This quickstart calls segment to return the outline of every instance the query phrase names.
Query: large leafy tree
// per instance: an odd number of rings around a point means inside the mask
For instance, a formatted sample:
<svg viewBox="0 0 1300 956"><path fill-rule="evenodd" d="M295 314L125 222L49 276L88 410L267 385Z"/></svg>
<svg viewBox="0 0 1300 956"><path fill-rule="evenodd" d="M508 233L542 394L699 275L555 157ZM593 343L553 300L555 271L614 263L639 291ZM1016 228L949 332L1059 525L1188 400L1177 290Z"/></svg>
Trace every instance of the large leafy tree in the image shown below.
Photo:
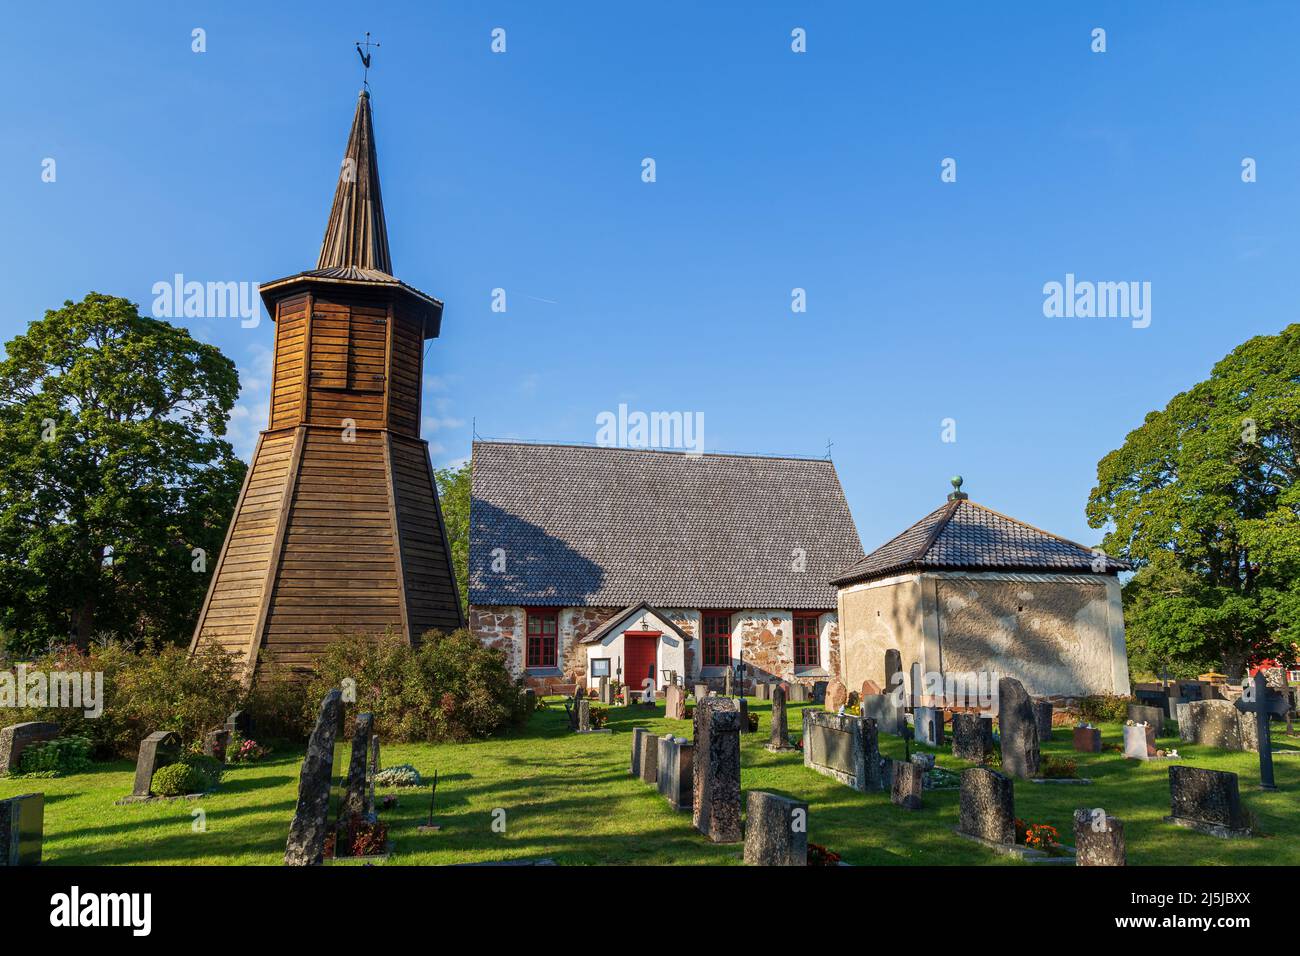
<svg viewBox="0 0 1300 956"><path fill-rule="evenodd" d="M79 303L67 302L6 344L0 367L0 583L0 622L18 651L30 651L71 638L84 647L95 634L176 641L187 637L208 585L245 469L222 436L239 387L235 365L215 347L197 341L185 330L143 315L126 299L92 293Z"/></svg>
<svg viewBox="0 0 1300 956"><path fill-rule="evenodd" d="M437 469L435 475L438 487L439 499L451 552L451 557L463 613L467 613L469 530L469 522L471 495L471 462L467 460L459 466Z"/></svg>
<svg viewBox="0 0 1300 956"><path fill-rule="evenodd" d="M1163 410L1149 413L1142 425L1128 435L1122 447L1103 457L1087 509L1091 527L1112 526L1103 547L1134 562L1138 572L1125 588L1126 625L1135 659L1149 667L1168 666L1176 673L1220 665L1231 678L1240 678L1247 663L1264 658L1294 659L1300 629L1300 489L1297 456L1300 452L1300 323L1276 335L1251 338L1215 365L1209 378L1173 398Z"/></svg>

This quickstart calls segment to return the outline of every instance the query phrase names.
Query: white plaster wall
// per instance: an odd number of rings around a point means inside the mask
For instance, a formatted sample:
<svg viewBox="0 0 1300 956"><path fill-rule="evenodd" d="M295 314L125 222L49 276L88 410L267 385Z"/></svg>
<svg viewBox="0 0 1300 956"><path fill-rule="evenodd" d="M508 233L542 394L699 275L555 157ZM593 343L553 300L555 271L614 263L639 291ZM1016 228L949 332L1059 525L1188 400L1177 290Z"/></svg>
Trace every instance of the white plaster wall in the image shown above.
<svg viewBox="0 0 1300 956"><path fill-rule="evenodd" d="M649 612L634 616L606 635L597 643L585 645L587 649L587 687L597 687L600 679L591 677L591 658L609 658L611 677L617 678L620 662L625 665L624 635L626 631L652 630L662 632L657 644L657 651L655 672L657 689L664 687L663 670L674 670L686 678L685 643L666 621Z"/></svg>

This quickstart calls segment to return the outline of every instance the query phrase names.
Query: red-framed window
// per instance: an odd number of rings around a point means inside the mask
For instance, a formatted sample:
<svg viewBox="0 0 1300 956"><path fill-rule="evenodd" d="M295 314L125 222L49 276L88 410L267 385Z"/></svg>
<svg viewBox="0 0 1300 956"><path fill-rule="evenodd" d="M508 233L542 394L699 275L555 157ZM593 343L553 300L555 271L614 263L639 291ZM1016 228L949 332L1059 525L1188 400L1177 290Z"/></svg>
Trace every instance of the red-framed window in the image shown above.
<svg viewBox="0 0 1300 956"><path fill-rule="evenodd" d="M702 667L731 666L731 615L726 612L702 612Z"/></svg>
<svg viewBox="0 0 1300 956"><path fill-rule="evenodd" d="M540 609L531 609L527 611L526 627L526 668L552 668L557 667L558 610Z"/></svg>
<svg viewBox="0 0 1300 956"><path fill-rule="evenodd" d="M793 621L794 647L794 661L796 667L820 667L820 638L818 624L820 616L816 613L802 613L796 612Z"/></svg>

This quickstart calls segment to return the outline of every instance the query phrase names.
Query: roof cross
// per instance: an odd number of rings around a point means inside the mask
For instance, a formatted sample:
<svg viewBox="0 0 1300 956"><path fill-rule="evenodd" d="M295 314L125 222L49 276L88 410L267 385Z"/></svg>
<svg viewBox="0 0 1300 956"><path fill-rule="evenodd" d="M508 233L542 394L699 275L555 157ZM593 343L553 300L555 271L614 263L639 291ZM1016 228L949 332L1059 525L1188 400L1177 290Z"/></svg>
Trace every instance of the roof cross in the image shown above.
<svg viewBox="0 0 1300 956"><path fill-rule="evenodd" d="M380 48L380 43L371 41L371 34L367 30L364 41L356 41L356 49L363 65L363 85L368 90L368 71L371 65L372 55L371 48ZM364 44L365 50L362 49Z"/></svg>

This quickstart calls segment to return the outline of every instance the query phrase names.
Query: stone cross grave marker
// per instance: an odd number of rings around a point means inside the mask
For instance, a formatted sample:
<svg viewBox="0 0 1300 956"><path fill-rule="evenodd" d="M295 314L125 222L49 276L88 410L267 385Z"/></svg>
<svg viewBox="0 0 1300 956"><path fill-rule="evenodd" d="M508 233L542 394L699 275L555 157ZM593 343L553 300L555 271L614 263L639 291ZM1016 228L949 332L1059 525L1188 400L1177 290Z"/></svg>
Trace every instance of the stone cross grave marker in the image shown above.
<svg viewBox="0 0 1300 956"><path fill-rule="evenodd" d="M1275 711L1264 672L1261 668L1255 674L1250 684L1243 687L1243 695L1236 705L1244 714L1253 715L1256 723L1256 741L1259 758L1260 776L1260 790L1277 790L1274 778L1270 728L1270 715Z"/></svg>
<svg viewBox="0 0 1300 956"><path fill-rule="evenodd" d="M754 866L807 866L807 803L768 792L752 790L747 793L747 810L744 828L744 864Z"/></svg>
<svg viewBox="0 0 1300 956"><path fill-rule="evenodd" d="M300 773L298 797L285 851L284 865L319 865L323 860L325 840L329 827L328 821L334 746L343 709L340 690L336 688L329 691L322 701L317 721L311 735Z"/></svg>
<svg viewBox="0 0 1300 956"><path fill-rule="evenodd" d="M179 734L169 731L157 731L149 735L142 741L139 749L132 797L148 797L151 792L151 784L154 773L160 767L179 761L181 743Z"/></svg>

